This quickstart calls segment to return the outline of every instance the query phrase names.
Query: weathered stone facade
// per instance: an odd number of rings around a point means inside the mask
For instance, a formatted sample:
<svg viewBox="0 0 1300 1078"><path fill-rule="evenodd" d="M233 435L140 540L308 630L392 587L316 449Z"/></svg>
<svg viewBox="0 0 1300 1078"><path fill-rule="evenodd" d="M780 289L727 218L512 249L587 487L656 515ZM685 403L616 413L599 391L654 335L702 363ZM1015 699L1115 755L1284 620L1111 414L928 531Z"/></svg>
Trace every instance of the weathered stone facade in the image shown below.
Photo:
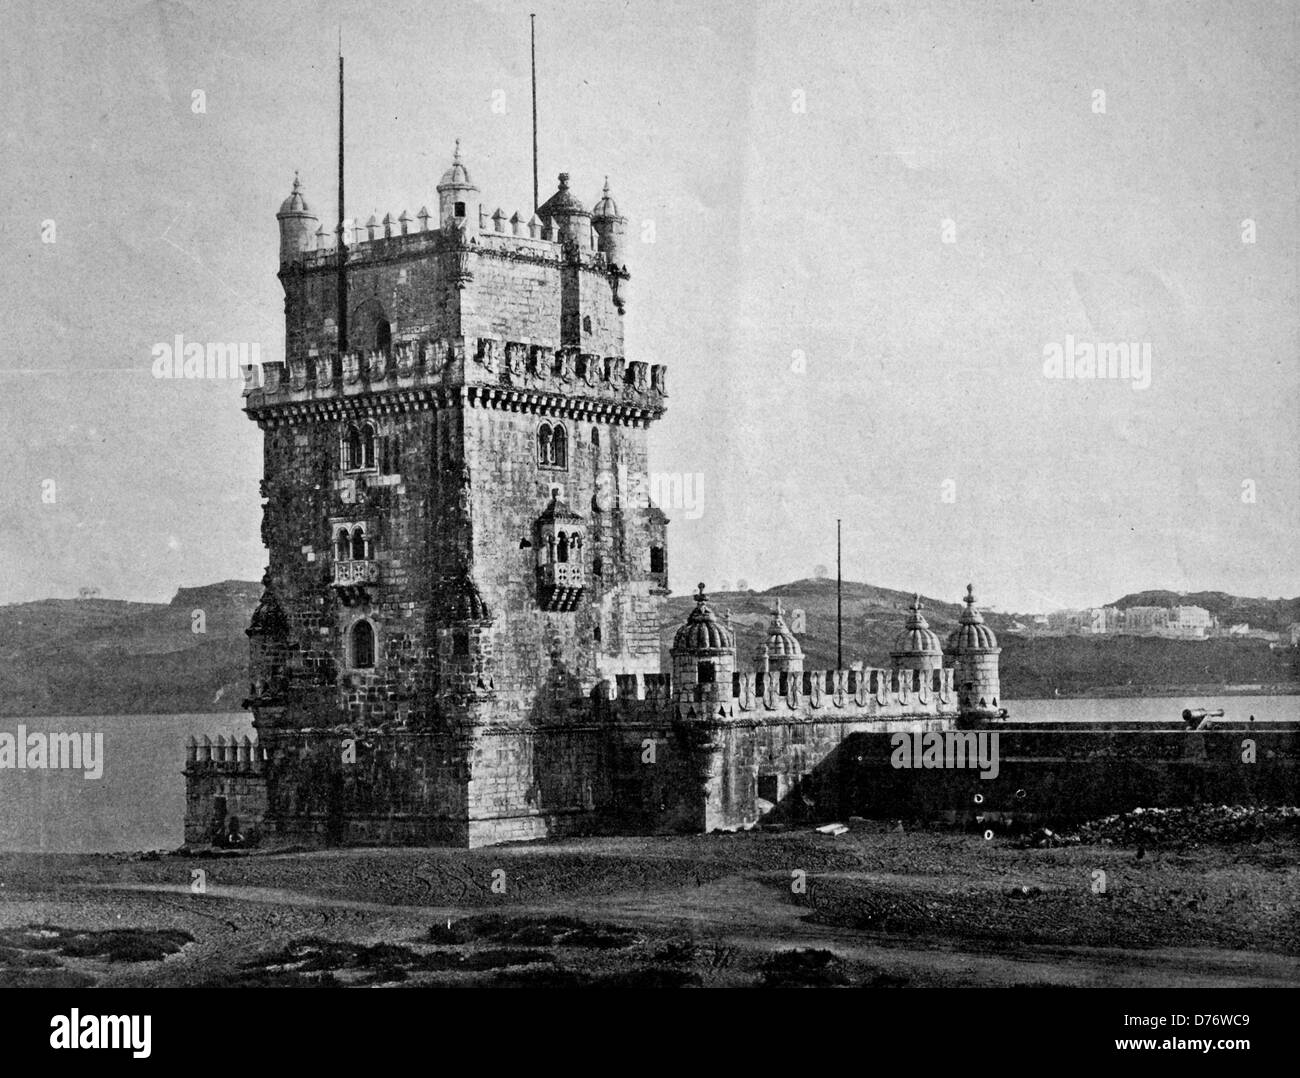
<svg viewBox="0 0 1300 1078"><path fill-rule="evenodd" d="M648 489L647 427L666 410L666 370L622 355L628 274L624 260L624 223L607 188L592 212L576 201L562 173L558 192L529 219L485 211L458 152L439 185L439 213L372 219L349 240L345 263L347 340L340 349L339 256L296 185L279 213L287 360L247 372L245 410L264 432L263 539L269 553L263 597L249 629L256 758L239 778L246 804L265 803L257 827L269 840L480 844L569 833L746 827L783 805L816 803L808 780L854 731L951 726L958 713L952 669L804 672L793 659L754 673L735 671L734 640L701 596L688 628L708 623L706 646L682 636L671 678L659 672L659 621L667 586L666 518L656 506L620 503L619 489ZM210 833L222 780L210 762L191 760L187 839Z"/></svg>

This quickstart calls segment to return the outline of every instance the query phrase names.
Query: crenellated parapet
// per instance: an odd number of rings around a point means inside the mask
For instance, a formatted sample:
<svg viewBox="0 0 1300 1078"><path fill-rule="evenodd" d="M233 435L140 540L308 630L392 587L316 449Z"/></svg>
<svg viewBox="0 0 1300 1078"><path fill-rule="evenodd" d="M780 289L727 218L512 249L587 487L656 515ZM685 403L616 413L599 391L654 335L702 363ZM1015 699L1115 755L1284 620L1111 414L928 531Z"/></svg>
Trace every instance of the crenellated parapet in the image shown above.
<svg viewBox="0 0 1300 1078"><path fill-rule="evenodd" d="M260 745L249 737L227 739L221 734L214 740L205 735L201 740L191 736L187 745L186 772L232 775L246 775L261 774L265 755Z"/></svg>
<svg viewBox="0 0 1300 1078"><path fill-rule="evenodd" d="M751 723L778 722L863 722L919 718L952 718L958 713L958 695L951 667L930 672L870 668L779 673L740 671L731 674L730 692L712 693L707 686L696 686L694 693L674 695L669 674L627 674L602 683L601 703L616 720L643 722L651 718Z"/></svg>
<svg viewBox="0 0 1300 1078"><path fill-rule="evenodd" d="M245 368L245 411L255 420L271 422L298 414L339 414L352 410L349 400L365 398L365 408L382 411L434 406L454 396L470 405L577 418L596 417L639 425L661 416L666 408L666 366L523 341L480 337L397 340L390 348L344 352L312 347L292 352L286 361Z"/></svg>
<svg viewBox="0 0 1300 1078"><path fill-rule="evenodd" d="M861 669L791 672L737 672L733 677L732 696L738 713L797 713L815 720L828 710L863 719L956 715L957 695L951 668L930 671L868 668Z"/></svg>
<svg viewBox="0 0 1300 1078"><path fill-rule="evenodd" d="M423 258L464 247L484 256L556 264L573 260L593 270L610 271L626 276L625 267L612 261L610 251L602 249L600 236L592 228L584 241L565 236L554 218L522 215L519 211L508 214L500 208L490 211L480 204L474 217L441 225L424 207L414 216L404 210L396 217L387 212L380 221L373 214L365 223L355 219L345 222L344 237L348 267L374 262L389 262L406 257ZM307 271L337 267L338 233L321 228L298 239L298 245L282 257L282 269Z"/></svg>

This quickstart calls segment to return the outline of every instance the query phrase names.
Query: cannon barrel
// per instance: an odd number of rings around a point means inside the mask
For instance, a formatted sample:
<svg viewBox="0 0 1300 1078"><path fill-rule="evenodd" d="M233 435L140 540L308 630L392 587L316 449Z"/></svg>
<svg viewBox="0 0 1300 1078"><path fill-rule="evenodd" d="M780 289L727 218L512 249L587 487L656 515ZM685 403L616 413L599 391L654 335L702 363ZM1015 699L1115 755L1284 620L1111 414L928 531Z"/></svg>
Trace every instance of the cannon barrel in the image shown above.
<svg viewBox="0 0 1300 1078"><path fill-rule="evenodd" d="M1184 722L1190 725L1195 725L1200 723L1209 718L1219 718L1223 717L1225 713L1223 709L1216 709L1212 710L1201 708L1189 708L1183 710L1182 715Z"/></svg>

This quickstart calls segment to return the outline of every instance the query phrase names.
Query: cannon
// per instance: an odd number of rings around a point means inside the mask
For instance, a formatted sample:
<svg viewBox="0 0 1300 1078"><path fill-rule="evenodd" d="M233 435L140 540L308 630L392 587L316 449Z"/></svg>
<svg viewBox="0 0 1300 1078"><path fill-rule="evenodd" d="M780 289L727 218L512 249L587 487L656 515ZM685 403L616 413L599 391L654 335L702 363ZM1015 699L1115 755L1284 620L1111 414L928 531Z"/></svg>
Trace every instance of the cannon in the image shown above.
<svg viewBox="0 0 1300 1078"><path fill-rule="evenodd" d="M1183 710L1182 715L1183 720L1189 728L1196 729L1204 725L1208 719L1224 717L1225 713L1223 709L1210 710L1202 708L1189 708Z"/></svg>

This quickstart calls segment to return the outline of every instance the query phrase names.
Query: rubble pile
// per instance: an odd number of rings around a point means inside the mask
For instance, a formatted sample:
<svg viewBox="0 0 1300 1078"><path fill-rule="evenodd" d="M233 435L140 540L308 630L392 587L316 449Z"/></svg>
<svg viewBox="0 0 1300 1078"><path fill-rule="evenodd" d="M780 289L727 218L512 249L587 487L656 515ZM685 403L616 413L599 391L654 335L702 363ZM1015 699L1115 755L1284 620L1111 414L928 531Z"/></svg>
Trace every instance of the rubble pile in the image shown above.
<svg viewBox="0 0 1300 1078"><path fill-rule="evenodd" d="M1085 844L1134 846L1193 845L1218 842L1259 841L1265 838L1300 837L1300 808L1293 806L1254 806L1203 805L1171 808L1142 808L1088 822L1064 834L1042 829L1033 834L1029 844L1040 847Z"/></svg>

